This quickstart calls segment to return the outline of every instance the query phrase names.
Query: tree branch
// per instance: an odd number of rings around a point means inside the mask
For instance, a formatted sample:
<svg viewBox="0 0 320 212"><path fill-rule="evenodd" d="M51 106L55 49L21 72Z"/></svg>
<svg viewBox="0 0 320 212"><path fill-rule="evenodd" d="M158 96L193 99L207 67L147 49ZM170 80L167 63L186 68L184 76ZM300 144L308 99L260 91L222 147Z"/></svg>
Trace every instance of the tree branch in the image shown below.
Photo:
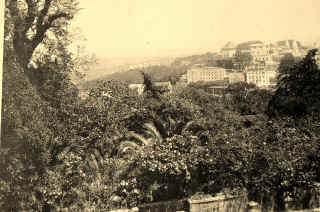
<svg viewBox="0 0 320 212"><path fill-rule="evenodd" d="M28 8L28 12L25 22L26 22L24 32L25 35L30 28L31 28L34 21L36 17L36 5L34 1L32 0L26 0L26 1Z"/></svg>
<svg viewBox="0 0 320 212"><path fill-rule="evenodd" d="M51 15L48 19L47 25L48 24L51 26L52 23L56 20L60 18L67 18L67 19L71 18L69 14L65 13L56 13L58 14Z"/></svg>
<svg viewBox="0 0 320 212"><path fill-rule="evenodd" d="M11 16L13 17L17 17L18 15L17 0L11 0L8 6L10 13Z"/></svg>
<svg viewBox="0 0 320 212"><path fill-rule="evenodd" d="M48 13L49 9L51 5L52 0L45 0L44 6L43 8L40 12L40 14L37 21L37 32L38 30L43 24L43 22L45 17Z"/></svg>
<svg viewBox="0 0 320 212"><path fill-rule="evenodd" d="M41 43L44 38L46 31L52 27L52 23L56 20L60 18L70 18L70 16L66 13L58 13L50 16L49 15L48 21L44 24L37 28L37 32L33 39L32 40L32 45L34 49Z"/></svg>

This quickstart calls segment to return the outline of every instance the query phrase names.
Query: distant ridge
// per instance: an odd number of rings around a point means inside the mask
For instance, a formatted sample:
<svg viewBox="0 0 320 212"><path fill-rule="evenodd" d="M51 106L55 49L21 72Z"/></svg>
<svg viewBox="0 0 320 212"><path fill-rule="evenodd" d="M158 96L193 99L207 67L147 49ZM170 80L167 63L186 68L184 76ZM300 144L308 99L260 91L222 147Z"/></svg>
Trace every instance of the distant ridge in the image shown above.
<svg viewBox="0 0 320 212"><path fill-rule="evenodd" d="M255 40L247 41L236 44L235 42L229 41L220 49L227 49L246 48L249 46L255 44L262 44L280 47L284 47L292 49L296 48L301 49L303 49L307 47L303 45L302 46L302 42L292 39L286 39L288 40L283 40L271 42L263 41L259 40ZM319 46L320 42L316 44Z"/></svg>
<svg viewBox="0 0 320 212"><path fill-rule="evenodd" d="M227 43L224 47L221 48L224 49L232 49L237 47L237 44L235 42L230 41L228 42Z"/></svg>

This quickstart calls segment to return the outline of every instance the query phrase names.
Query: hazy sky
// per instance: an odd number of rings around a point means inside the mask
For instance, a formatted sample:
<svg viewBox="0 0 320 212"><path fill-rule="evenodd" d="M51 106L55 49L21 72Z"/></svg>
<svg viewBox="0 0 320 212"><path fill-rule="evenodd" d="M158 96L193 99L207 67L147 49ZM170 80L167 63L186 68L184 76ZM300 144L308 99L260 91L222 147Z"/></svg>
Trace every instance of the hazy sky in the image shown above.
<svg viewBox="0 0 320 212"><path fill-rule="evenodd" d="M302 41L319 38L320 32L320 0L199 0L82 0L80 5L83 9L76 18L74 26L80 26L83 34L87 39L87 49L101 57L121 56L125 57L138 56L152 56L212 51L216 50L228 41L265 40L297 39Z"/></svg>

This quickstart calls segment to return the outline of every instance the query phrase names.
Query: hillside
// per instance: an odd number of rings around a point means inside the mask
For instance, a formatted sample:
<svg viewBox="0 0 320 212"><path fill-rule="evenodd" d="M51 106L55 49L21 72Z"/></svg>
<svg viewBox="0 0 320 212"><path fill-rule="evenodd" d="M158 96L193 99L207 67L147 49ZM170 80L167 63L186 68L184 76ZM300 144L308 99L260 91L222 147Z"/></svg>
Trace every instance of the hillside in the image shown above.
<svg viewBox="0 0 320 212"><path fill-rule="evenodd" d="M131 69L135 69L136 68L145 66L162 65L167 66L171 64L174 58L168 57L133 57L125 58L127 57L120 58L116 58L109 57L105 58L98 58L98 63L93 66L92 66L90 70L86 72L86 76L85 80L89 81L98 79L105 76L119 72L125 72Z"/></svg>
<svg viewBox="0 0 320 212"><path fill-rule="evenodd" d="M192 66L196 64L201 64L207 66L217 66L225 68L233 68L231 59L222 58L222 56L215 52L208 52L203 54L198 54L182 57L178 57L174 59L170 58L146 58L142 59L117 61L113 66L108 66L105 60L101 63L99 67L91 71L89 79L78 84L79 89L88 89L95 86L99 80L115 80L126 81L129 83L142 83L143 80L141 75L141 71L148 73L153 81L169 81L174 82ZM300 41L290 40L280 40L269 45L276 49L283 49L287 51L289 49L299 55L304 55L305 48ZM236 44L236 43L229 42L221 49L247 48L251 45L259 44L268 45L262 41L253 40Z"/></svg>
<svg viewBox="0 0 320 212"><path fill-rule="evenodd" d="M211 66L215 65L215 60L219 59L219 55L216 53L209 52L204 54L193 55L185 57L180 57L176 58L172 64L174 65L172 66L191 66L197 64L203 64Z"/></svg>
<svg viewBox="0 0 320 212"><path fill-rule="evenodd" d="M152 80L153 81L162 82L166 81L170 81L174 83L179 79L179 77L187 71L187 67L164 66L148 66L150 67L143 68L139 68L126 71L118 72L114 73L101 77L98 79L91 80L82 82L77 85L79 89L84 90L92 88L96 85L98 81L110 80L114 80L125 81L129 83L141 83L143 82L143 78L140 72L144 72L149 74Z"/></svg>
<svg viewBox="0 0 320 212"><path fill-rule="evenodd" d="M115 72L108 72L111 74L101 74L99 78L98 77L82 82L77 85L79 89L84 90L94 87L98 81L111 80L116 80L125 81L129 83L142 83L143 79L141 73L141 71L148 73L153 81L170 81L174 83L192 66L196 64L203 64L209 66L217 66L220 64L216 62L220 59L219 54L215 53L207 52L209 53L202 54L192 55L184 57L179 57L173 60L170 64L168 63L164 65L153 65L145 67L139 67L139 65L133 65L126 67L128 68L133 67L133 69L127 70L123 70ZM101 66L99 70L104 70Z"/></svg>

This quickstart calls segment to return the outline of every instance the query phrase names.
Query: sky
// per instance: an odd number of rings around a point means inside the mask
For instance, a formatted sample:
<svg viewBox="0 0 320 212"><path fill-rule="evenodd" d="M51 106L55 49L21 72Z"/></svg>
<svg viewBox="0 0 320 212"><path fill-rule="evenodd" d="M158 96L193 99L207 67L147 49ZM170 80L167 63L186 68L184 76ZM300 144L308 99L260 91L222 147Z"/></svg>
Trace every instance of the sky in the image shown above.
<svg viewBox="0 0 320 212"><path fill-rule="evenodd" d="M210 51L216 51L229 41L239 42L253 40L273 41L287 39L296 39L301 41L320 40L320 0L314 0L189 0L82 0L80 4L81 10L71 26L80 27L83 36L87 39L85 43L88 51L94 53L99 57L144 57L165 56L194 53L204 53Z"/></svg>

